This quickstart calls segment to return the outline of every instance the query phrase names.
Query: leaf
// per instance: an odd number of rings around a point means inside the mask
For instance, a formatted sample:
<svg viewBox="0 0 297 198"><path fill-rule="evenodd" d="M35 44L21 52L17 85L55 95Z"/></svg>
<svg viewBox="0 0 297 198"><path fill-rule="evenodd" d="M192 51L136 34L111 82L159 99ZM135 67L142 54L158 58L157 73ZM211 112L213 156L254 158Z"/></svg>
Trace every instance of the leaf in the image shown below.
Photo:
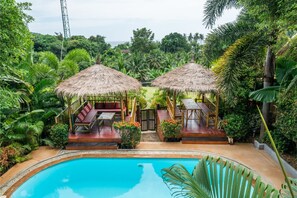
<svg viewBox="0 0 297 198"><path fill-rule="evenodd" d="M254 100L267 103L273 102L275 101L280 90L280 86L272 86L264 88L251 92L248 96Z"/></svg>

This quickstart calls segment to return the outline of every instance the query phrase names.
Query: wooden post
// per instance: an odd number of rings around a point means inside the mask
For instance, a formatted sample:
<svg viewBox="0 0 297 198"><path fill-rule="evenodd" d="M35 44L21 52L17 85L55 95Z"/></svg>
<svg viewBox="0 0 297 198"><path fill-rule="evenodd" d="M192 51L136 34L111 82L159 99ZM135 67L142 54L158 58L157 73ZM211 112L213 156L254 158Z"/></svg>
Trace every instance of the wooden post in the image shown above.
<svg viewBox="0 0 297 198"><path fill-rule="evenodd" d="M125 93L125 98L126 102L125 100L126 111L126 115L129 115L129 110L128 105L129 107L128 99L128 95L126 90Z"/></svg>
<svg viewBox="0 0 297 198"><path fill-rule="evenodd" d="M121 120L124 121L125 121L125 119L123 107L124 103L123 102L123 98L121 95L120 99L121 113Z"/></svg>
<svg viewBox="0 0 297 198"><path fill-rule="evenodd" d="M219 106L219 93L216 93L216 104L215 119L215 129L218 129L218 120Z"/></svg>
<svg viewBox="0 0 297 198"><path fill-rule="evenodd" d="M175 115L176 105L176 91L174 91L173 94L173 113L172 111L173 115L173 119L175 119Z"/></svg>
<svg viewBox="0 0 297 198"><path fill-rule="evenodd" d="M69 97L67 97L68 112L69 122L69 131L73 133L72 119L72 115L71 102L71 98Z"/></svg>

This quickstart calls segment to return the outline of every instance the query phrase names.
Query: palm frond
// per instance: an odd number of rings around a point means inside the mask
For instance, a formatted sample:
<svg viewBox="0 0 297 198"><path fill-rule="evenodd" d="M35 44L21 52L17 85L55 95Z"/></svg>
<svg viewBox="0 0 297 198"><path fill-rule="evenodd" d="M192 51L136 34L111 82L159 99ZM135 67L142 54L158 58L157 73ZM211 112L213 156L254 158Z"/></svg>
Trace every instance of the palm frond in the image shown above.
<svg viewBox="0 0 297 198"><path fill-rule="evenodd" d="M218 17L222 16L224 10L233 7L238 7L237 0L207 0L204 6L204 13L203 24L207 27L212 27L215 23Z"/></svg>
<svg viewBox="0 0 297 198"><path fill-rule="evenodd" d="M287 198L291 198L292 196L287 183L283 183L281 187L282 187L280 191L280 192L282 196L282 197ZM297 197L297 178L288 178L289 181L291 185L294 195L294 197Z"/></svg>
<svg viewBox="0 0 297 198"><path fill-rule="evenodd" d="M280 90L280 86L271 86L269 87L264 88L251 92L249 95L249 97L256 101L258 101L268 103L275 101Z"/></svg>
<svg viewBox="0 0 297 198"><path fill-rule="evenodd" d="M278 190L269 185L264 184L258 176L255 180L252 171L240 165L236 165L232 162L221 160L223 159L206 156L199 161L192 174L192 175L181 165L174 165L171 167L163 170L163 179L171 191L174 197L185 197L222 198L226 198L233 197L231 198L252 197L268 197L277 198L279 194Z"/></svg>

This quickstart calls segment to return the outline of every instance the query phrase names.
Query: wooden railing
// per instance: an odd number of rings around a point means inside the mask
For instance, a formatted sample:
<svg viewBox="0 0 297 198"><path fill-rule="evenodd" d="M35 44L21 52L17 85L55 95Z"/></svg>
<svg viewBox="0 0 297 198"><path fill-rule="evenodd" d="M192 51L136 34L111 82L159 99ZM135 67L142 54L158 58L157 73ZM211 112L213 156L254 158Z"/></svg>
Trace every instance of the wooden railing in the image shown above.
<svg viewBox="0 0 297 198"><path fill-rule="evenodd" d="M130 122L135 122L136 120L137 105L136 98L134 98L132 102L132 108L130 118Z"/></svg>
<svg viewBox="0 0 297 198"><path fill-rule="evenodd" d="M68 107L65 108L65 109L60 112L56 117L55 115L55 121L56 125L58 123L68 123ZM73 110L73 109L78 107L79 105L80 107L79 100L75 100L77 101L74 101L71 105L72 112L76 112L74 111Z"/></svg>
<svg viewBox="0 0 297 198"><path fill-rule="evenodd" d="M172 120L173 118L174 120L174 110L173 103L169 97L168 95L166 98L166 101L167 109Z"/></svg>

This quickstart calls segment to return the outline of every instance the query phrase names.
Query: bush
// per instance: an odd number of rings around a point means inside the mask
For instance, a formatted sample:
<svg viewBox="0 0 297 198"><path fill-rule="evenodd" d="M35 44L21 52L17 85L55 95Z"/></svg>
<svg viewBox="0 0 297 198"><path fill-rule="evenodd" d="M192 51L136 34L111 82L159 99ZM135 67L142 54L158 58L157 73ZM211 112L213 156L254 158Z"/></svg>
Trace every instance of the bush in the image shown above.
<svg viewBox="0 0 297 198"><path fill-rule="evenodd" d="M169 119L171 120L165 120L161 123L161 127L165 141L169 141L173 139L179 139L181 136L181 123L175 120Z"/></svg>
<svg viewBox="0 0 297 198"><path fill-rule="evenodd" d="M118 130L119 133L121 137L121 141L120 148L125 149L134 149L139 143L141 138L141 134L140 123L136 122L115 122L113 125L116 130Z"/></svg>
<svg viewBox="0 0 297 198"><path fill-rule="evenodd" d="M224 115L224 119L221 124L228 137L235 138L241 138L245 136L247 131L245 127L245 123L244 116L236 114L230 114L225 116Z"/></svg>
<svg viewBox="0 0 297 198"><path fill-rule="evenodd" d="M58 148L64 148L68 141L68 125L64 124L57 124L53 126L50 132L50 139L53 147Z"/></svg>
<svg viewBox="0 0 297 198"><path fill-rule="evenodd" d="M15 158L15 157L17 154L16 150L13 148L8 146L6 147L0 148L0 175L4 174L8 169L16 163Z"/></svg>
<svg viewBox="0 0 297 198"><path fill-rule="evenodd" d="M277 148L280 153L294 153L295 147L295 145L293 141L291 141L282 134L284 133L277 131L279 130L274 130L270 132ZM264 140L265 143L271 146L271 143L267 134L268 133L265 133Z"/></svg>

